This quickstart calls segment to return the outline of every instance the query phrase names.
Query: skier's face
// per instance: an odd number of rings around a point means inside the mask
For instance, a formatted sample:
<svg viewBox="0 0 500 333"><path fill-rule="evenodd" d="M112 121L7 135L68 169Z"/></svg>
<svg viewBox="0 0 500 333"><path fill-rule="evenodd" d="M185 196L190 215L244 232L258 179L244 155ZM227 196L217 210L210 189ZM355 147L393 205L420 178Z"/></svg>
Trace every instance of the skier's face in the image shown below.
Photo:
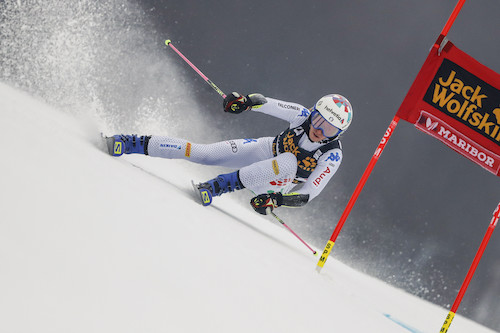
<svg viewBox="0 0 500 333"><path fill-rule="evenodd" d="M319 129L316 129L312 126L310 126L309 135L310 140L314 142L319 142L324 140L327 139L323 134L322 130L318 128Z"/></svg>

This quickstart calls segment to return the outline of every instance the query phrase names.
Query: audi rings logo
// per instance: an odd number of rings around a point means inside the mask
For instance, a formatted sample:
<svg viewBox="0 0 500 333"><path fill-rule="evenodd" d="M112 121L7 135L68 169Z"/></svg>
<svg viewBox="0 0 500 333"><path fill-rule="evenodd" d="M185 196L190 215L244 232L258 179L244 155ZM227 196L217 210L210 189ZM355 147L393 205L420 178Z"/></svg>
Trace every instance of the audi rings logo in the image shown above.
<svg viewBox="0 0 500 333"><path fill-rule="evenodd" d="M227 142L231 147L231 149L233 153L237 153L238 152L238 148L236 142L232 141L227 141Z"/></svg>

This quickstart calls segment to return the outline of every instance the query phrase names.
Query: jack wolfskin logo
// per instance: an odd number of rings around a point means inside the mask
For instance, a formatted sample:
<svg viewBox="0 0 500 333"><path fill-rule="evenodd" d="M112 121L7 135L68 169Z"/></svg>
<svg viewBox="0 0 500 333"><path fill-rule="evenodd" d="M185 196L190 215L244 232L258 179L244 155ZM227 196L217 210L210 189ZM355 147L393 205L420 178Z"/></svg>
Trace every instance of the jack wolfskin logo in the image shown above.
<svg viewBox="0 0 500 333"><path fill-rule="evenodd" d="M313 171L317 165L317 161L313 157L307 156L306 158L299 161L298 162L298 167L306 171Z"/></svg>
<svg viewBox="0 0 500 333"><path fill-rule="evenodd" d="M423 100L431 106L483 136L500 147L500 90L492 86L475 75L457 64L447 59L444 59L427 90Z"/></svg>
<svg viewBox="0 0 500 333"><path fill-rule="evenodd" d="M122 142L115 142L114 144L114 148L113 153L119 155L117 154L122 154Z"/></svg>

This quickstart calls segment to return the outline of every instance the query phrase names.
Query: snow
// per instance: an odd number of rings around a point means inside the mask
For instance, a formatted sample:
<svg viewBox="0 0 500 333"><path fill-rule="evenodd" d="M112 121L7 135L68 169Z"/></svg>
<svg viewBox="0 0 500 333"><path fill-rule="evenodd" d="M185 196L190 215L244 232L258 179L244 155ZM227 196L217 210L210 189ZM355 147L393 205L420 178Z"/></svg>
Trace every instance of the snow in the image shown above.
<svg viewBox="0 0 500 333"><path fill-rule="evenodd" d="M356 271L336 260L334 250L320 275L315 269L318 258L271 217L261 217L229 196L218 198L211 207L203 207L194 200L190 180L203 180L210 172L185 161L170 161L135 155L114 158L103 152L99 137L100 126L91 120L68 115L19 90L0 83L0 131L4 143L0 169L0 332L319 332L439 332L448 311ZM457 314L449 332L494 332Z"/></svg>

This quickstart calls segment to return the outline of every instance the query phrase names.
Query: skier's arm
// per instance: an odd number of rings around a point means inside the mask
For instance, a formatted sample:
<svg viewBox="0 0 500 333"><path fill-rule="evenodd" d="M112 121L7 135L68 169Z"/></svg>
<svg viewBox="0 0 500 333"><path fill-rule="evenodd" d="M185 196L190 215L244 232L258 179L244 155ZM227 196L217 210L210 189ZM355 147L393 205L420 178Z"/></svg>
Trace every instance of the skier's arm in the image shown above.
<svg viewBox="0 0 500 333"><path fill-rule="evenodd" d="M323 154L318 162L318 164L302 188L295 192L283 194L279 193L261 194L251 199L250 203L254 209L258 213L266 215L274 209L282 206L287 207L300 207L305 205L319 194L337 171L341 163L342 157L342 151L339 149L332 149Z"/></svg>
<svg viewBox="0 0 500 333"><path fill-rule="evenodd" d="M246 96L241 95L236 92L232 92L225 97L223 101L223 107L225 112L236 114L249 110L253 105L252 101Z"/></svg>
<svg viewBox="0 0 500 333"><path fill-rule="evenodd" d="M296 122L300 118L300 123L304 122L303 121L303 117L307 117L309 114L309 110L300 104L288 102L268 97L265 97L266 103L253 105L250 109L253 111L270 115L283 120L287 121L292 124ZM249 95L253 100L252 95ZM259 94L255 94L258 95L263 96Z"/></svg>
<svg viewBox="0 0 500 333"><path fill-rule="evenodd" d="M264 113L287 121L292 124L296 122L303 123L303 117L307 117L309 114L309 110L300 104L283 101L268 97L265 97L261 94L255 93L244 96L236 92L233 92L226 96L223 103L224 111L229 113L238 114L245 111L250 110L257 112Z"/></svg>
<svg viewBox="0 0 500 333"><path fill-rule="evenodd" d="M339 149L332 149L323 154L318 162L318 164L315 169L308 178L301 189L297 191L298 194L309 195L308 201L310 201L316 197L324 189L327 184L337 171L342 161L342 151Z"/></svg>
<svg viewBox="0 0 500 333"><path fill-rule="evenodd" d="M223 105L224 111L229 113L238 114L251 109L252 108L257 108L268 102L263 95L257 93L244 96L236 92L232 92L225 97L223 101Z"/></svg>
<svg viewBox="0 0 500 333"><path fill-rule="evenodd" d="M273 211L273 209L281 206L290 207L299 207L305 205L308 201L309 195L307 194L291 193L283 194L279 192L275 192L277 193L261 194L251 199L250 203L253 208L257 212L261 214L266 215Z"/></svg>

